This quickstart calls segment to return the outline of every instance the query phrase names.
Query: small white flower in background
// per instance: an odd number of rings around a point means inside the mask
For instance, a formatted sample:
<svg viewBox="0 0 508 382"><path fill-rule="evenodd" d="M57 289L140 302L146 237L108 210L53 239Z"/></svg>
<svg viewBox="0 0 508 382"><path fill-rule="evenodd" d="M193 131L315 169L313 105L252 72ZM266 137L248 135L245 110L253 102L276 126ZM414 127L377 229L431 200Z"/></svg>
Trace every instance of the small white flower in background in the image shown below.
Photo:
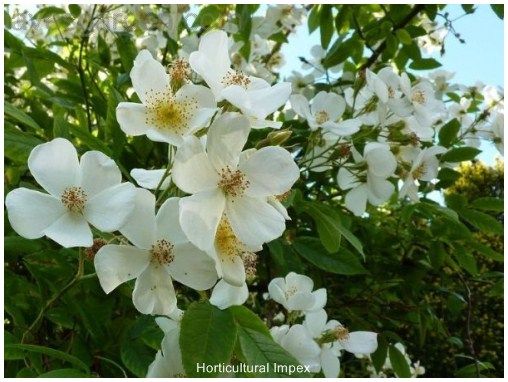
<svg viewBox="0 0 508 382"><path fill-rule="evenodd" d="M310 50L311 58L302 63L302 68L306 70L312 70L311 74L316 78L319 78L325 76L326 70L322 63L327 54L326 50L320 45L314 45ZM328 68L327 70L332 73L337 73L341 71L343 67L343 64L341 64Z"/></svg>
<svg viewBox="0 0 508 382"><path fill-rule="evenodd" d="M134 208L135 188L131 183L121 183L121 173L114 161L100 151L89 151L82 155L79 161L75 147L67 139L56 138L51 141L37 146L32 151L28 159L28 168L35 179L49 194L26 188L18 188L7 194L5 202L11 226L19 235L29 239L35 239L45 235L65 247L88 247L92 245L93 238L89 223L101 231L106 232L116 231L126 222Z"/></svg>
<svg viewBox="0 0 508 382"><path fill-rule="evenodd" d="M299 170L290 153L279 146L269 146L258 150L245 161L240 163L242 149L246 142L250 129L248 119L236 113L225 113L214 120L209 130L205 149L200 141L195 137L188 137L184 145L178 149L173 168L172 180L182 190L192 195L181 199L180 223L189 240L203 250L209 250L214 243L218 225L225 213L232 230L241 242L250 247L257 247L280 236L285 228L285 217L267 201L267 197L285 194L299 177Z"/></svg>
<svg viewBox="0 0 508 382"><path fill-rule="evenodd" d="M495 113L491 120L490 126L489 126L493 136L493 141L496 147L501 154L504 155L504 113Z"/></svg>
<svg viewBox="0 0 508 382"><path fill-rule="evenodd" d="M444 154L447 150L443 147L439 146L433 146L428 148L422 149L411 147L407 150L402 150L407 153L404 159L411 164L410 170L409 170L399 193L400 198L407 196L416 203L419 199L418 192L418 185L414 183L420 180L429 182L437 178L439 166L439 161L435 155Z"/></svg>
<svg viewBox="0 0 508 382"><path fill-rule="evenodd" d="M364 86L355 94L353 87L348 87L344 92L344 97L348 105L353 109L357 116L356 118L360 120L363 125L373 126L382 124L385 122L387 113L387 106L381 102L376 102L375 94L372 92L368 86Z"/></svg>
<svg viewBox="0 0 508 382"><path fill-rule="evenodd" d="M166 46L167 40L161 31L150 31L145 33L145 35L140 37L136 39L136 47L141 50L144 49L148 50L156 58L158 51Z"/></svg>
<svg viewBox="0 0 508 382"><path fill-rule="evenodd" d="M411 374L411 377L415 378L425 373L425 368L420 365L420 361L418 361L413 364L402 343L398 342L394 346L401 352L405 359L405 360L409 366ZM391 369L397 378L397 376L393 368L388 354L384 364L381 369L385 372Z"/></svg>
<svg viewBox="0 0 508 382"><path fill-rule="evenodd" d="M178 208L179 198L168 198L155 215L155 196L146 190L138 188L136 196L136 206L131 218L119 231L134 245L121 245L109 244L102 247L94 258L95 269L103 290L108 294L119 285L135 278L136 282L132 297L134 305L142 314L169 315L175 309L177 301L173 285L172 279L196 290L206 290L212 287L217 279L214 262L206 253L201 251L188 241L178 223L179 210Z"/></svg>
<svg viewBox="0 0 508 382"><path fill-rule="evenodd" d="M291 272L284 278L280 277L274 279L269 283L268 288L270 298L284 306L288 312L295 311L300 311L307 312L321 309L325 306L327 297L326 290L323 288L313 291L314 285L313 280L306 276Z"/></svg>
<svg viewBox="0 0 508 382"><path fill-rule="evenodd" d="M341 349L351 353L370 354L374 352L377 348L377 333L365 331L359 331L351 332L339 322L335 320L327 321L327 313L322 309L317 311L307 313L303 324L312 336L320 344L320 364L325 377L330 378L337 378L340 371L340 361Z"/></svg>
<svg viewBox="0 0 508 382"><path fill-rule="evenodd" d="M367 201L376 206L386 202L394 192L394 185L386 179L394 174L397 164L397 162L388 145L376 142L370 142L365 145L364 150L364 154L362 157L353 147L351 151L355 160L356 164L347 164L341 167L338 172L337 179L339 187L343 190L349 190L345 197L345 206L356 215L360 216L365 212Z"/></svg>
<svg viewBox="0 0 508 382"><path fill-rule="evenodd" d="M392 100L400 98L401 94L400 87L400 79L398 75L389 67L385 67L376 74L371 71L368 68L366 72L366 77L367 85L371 91L377 96L380 101L386 104Z"/></svg>
<svg viewBox="0 0 508 382"><path fill-rule="evenodd" d="M448 82L454 77L455 73L439 69L434 71L429 74L429 78L434 82L434 86L436 91L436 98L441 99L444 94L448 92L458 90L458 85L452 85Z"/></svg>
<svg viewBox="0 0 508 382"><path fill-rule="evenodd" d="M247 286L245 282L240 286L231 285L222 279L213 287L212 293L209 300L211 304L217 307L222 310L235 305L243 305L247 299L249 294Z"/></svg>
<svg viewBox="0 0 508 382"><path fill-rule="evenodd" d="M271 327L270 332L273 339L303 365L308 366L311 372L316 373L321 369L320 358L321 350L319 346L314 340L311 334L306 327L300 324L297 324L290 327L287 324L279 327Z"/></svg>
<svg viewBox="0 0 508 382"><path fill-rule="evenodd" d="M216 111L216 103L211 90L201 85L185 84L175 92L170 87L171 78L162 64L153 58L149 51L143 49L135 59L130 75L134 89L142 103L122 102L117 106L116 116L121 129L128 135L136 136L145 135L153 141L164 142L177 146L181 145L183 137L192 134L199 129L207 126L211 118ZM180 68L172 68L178 71L187 71L184 61L178 61ZM184 76L184 72L178 74Z"/></svg>
<svg viewBox="0 0 508 382"><path fill-rule="evenodd" d="M159 327L165 333L161 345L161 349L157 352L154 360L149 366L146 378L179 378L185 376L180 347L179 343L180 331L180 322L183 315L182 311L177 308L171 313L170 318L162 317L157 317L155 320Z"/></svg>
<svg viewBox="0 0 508 382"><path fill-rule="evenodd" d="M192 69L202 77L214 94L217 102L225 99L240 109L243 114L248 117L253 128L261 128L265 127L280 128L283 123L266 120L267 116L271 114L286 103L291 93L291 83L282 82L272 86L263 79L245 75L244 73L231 69L231 62L228 50L229 39L225 31L215 30L202 35L199 45L199 49L190 55L189 60Z"/></svg>
<svg viewBox="0 0 508 382"><path fill-rule="evenodd" d="M155 190L159 185L166 171L165 169L149 170L138 168L136 168L131 170L130 174L140 187L151 190ZM160 186L160 190L164 190L168 188L171 182L171 177L167 176L164 180Z"/></svg>
<svg viewBox="0 0 508 382"><path fill-rule="evenodd" d="M346 104L343 98L337 94L330 92L321 91L314 97L309 106L309 102L302 94L295 94L290 97L291 106L297 114L307 121L311 131L321 128L332 133L337 136L347 136L353 134L359 130L361 123L359 119L349 119L339 122L337 121L342 115L345 109Z"/></svg>

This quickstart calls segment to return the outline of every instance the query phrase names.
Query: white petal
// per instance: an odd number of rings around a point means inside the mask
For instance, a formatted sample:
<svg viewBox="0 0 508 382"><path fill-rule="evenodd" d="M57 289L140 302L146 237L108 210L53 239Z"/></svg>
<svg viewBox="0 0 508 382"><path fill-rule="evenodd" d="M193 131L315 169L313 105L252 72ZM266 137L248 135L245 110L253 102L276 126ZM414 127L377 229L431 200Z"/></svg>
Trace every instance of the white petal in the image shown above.
<svg viewBox="0 0 508 382"><path fill-rule="evenodd" d="M172 378L173 374L171 370L167 361L159 349L156 354L154 361L148 366L148 370L145 378Z"/></svg>
<svg viewBox="0 0 508 382"><path fill-rule="evenodd" d="M355 332L351 332L346 340L340 341L340 345L346 350L351 353L366 354L370 354L376 351L377 347L377 333L364 331L357 331Z"/></svg>
<svg viewBox="0 0 508 382"><path fill-rule="evenodd" d="M148 251L127 245L105 245L99 250L94 258L94 263L98 279L104 291L108 294L121 284L137 277L143 272L150 262L150 255Z"/></svg>
<svg viewBox="0 0 508 382"><path fill-rule="evenodd" d="M306 97L300 94L293 94L290 98L290 100L291 106L296 113L303 118L307 120L309 119L310 115L310 111L309 102Z"/></svg>
<svg viewBox="0 0 508 382"><path fill-rule="evenodd" d="M306 292L302 293L303 292L298 292L288 298L287 303L287 307L288 311L310 311L315 304L315 297L310 293Z"/></svg>
<svg viewBox="0 0 508 382"><path fill-rule="evenodd" d="M247 300L248 296L248 289L245 283L239 287L233 286L229 284L223 280L220 280L216 285L213 290L209 301L213 305L217 307L222 310L234 305L242 305Z"/></svg>
<svg viewBox="0 0 508 382"><path fill-rule="evenodd" d="M353 212L357 216L361 216L365 212L368 192L367 191L367 185L363 184L353 189L352 189L346 194L345 201L346 208Z"/></svg>
<svg viewBox="0 0 508 382"><path fill-rule="evenodd" d="M183 137L180 133L176 133L169 129L149 128L146 133L147 138L153 141L158 142L163 142L178 147L183 144Z"/></svg>
<svg viewBox="0 0 508 382"><path fill-rule="evenodd" d="M141 104L128 102L120 102L116 109L116 117L122 131L126 134L132 136L137 136L146 134L148 130L152 127L147 124L147 110L145 106Z"/></svg>
<svg viewBox="0 0 508 382"><path fill-rule="evenodd" d="M225 198L221 191L216 190L202 192L188 197L181 198L180 203L180 216L179 218L180 224L189 241L202 250L207 250L213 245L218 224L223 214L225 206Z"/></svg>
<svg viewBox="0 0 508 382"><path fill-rule="evenodd" d="M103 153L98 151L88 151L80 158L81 179L80 183L88 198L90 198L108 188L118 185L122 179L121 173L118 167L114 161Z"/></svg>
<svg viewBox="0 0 508 382"><path fill-rule="evenodd" d="M342 115L345 109L345 102L343 98L337 94L333 93L328 93L324 91L320 91L313 99L311 107L311 112L315 117L317 112L323 111L327 113L328 117L331 121L334 121Z"/></svg>
<svg viewBox="0 0 508 382"><path fill-rule="evenodd" d="M178 328L166 334L161 344L161 348L164 355L164 360L168 368L169 372L169 377L174 378L178 378L185 374L183 366L180 346L179 341L180 333L180 329Z"/></svg>
<svg viewBox="0 0 508 382"><path fill-rule="evenodd" d="M354 173L348 168L344 166L339 169L337 177L337 182L339 186L342 190L347 190L352 188L355 187L360 184L360 182Z"/></svg>
<svg viewBox="0 0 508 382"><path fill-rule="evenodd" d="M247 118L237 113L225 113L215 119L209 129L207 140L207 152L210 160L213 164L215 169L219 171L228 165L234 170L238 164L240 155L247 140L250 130L250 125Z"/></svg>
<svg viewBox="0 0 508 382"><path fill-rule="evenodd" d="M322 309L326 305L327 297L327 292L325 288L321 288L311 293L315 298L315 302L314 306L309 310L314 311Z"/></svg>
<svg viewBox="0 0 508 382"><path fill-rule="evenodd" d="M134 61L134 65L130 73L131 80L135 91L142 102L146 104L150 94L153 94L157 92L165 92L168 90L169 82L169 77L163 65L152 57L151 53L146 50L141 50Z"/></svg>
<svg viewBox="0 0 508 382"><path fill-rule="evenodd" d="M132 243L139 248L146 249L150 249L156 239L155 210L155 197L149 190L135 188L134 209L124 225L120 228L120 232Z"/></svg>
<svg viewBox="0 0 508 382"><path fill-rule="evenodd" d="M93 242L93 238L91 230L86 220L82 215L66 212L55 222L44 230L44 234L59 244L66 248L73 247L90 247Z"/></svg>
<svg viewBox="0 0 508 382"><path fill-rule="evenodd" d="M245 283L245 269L243 261L240 256L236 256L227 258L219 256L220 265L222 278L231 285L239 287Z"/></svg>
<svg viewBox="0 0 508 382"><path fill-rule="evenodd" d="M139 168L135 168L131 170L130 174L135 180L139 186L146 189L155 190L159 184L166 171L165 169L155 170L147 170ZM167 176L160 187L160 190L164 190L168 188L171 181L171 177Z"/></svg>
<svg viewBox="0 0 508 382"><path fill-rule="evenodd" d="M174 197L167 199L158 210L156 218L156 239L165 239L174 244L187 243L188 240L180 225L179 218L180 213L179 210L179 206L180 198Z"/></svg>
<svg viewBox="0 0 508 382"><path fill-rule="evenodd" d="M131 183L122 183L116 186L111 187L103 191L88 201L84 212L87 220L98 229L105 232L111 232L119 229L124 225L134 209L135 205L136 189Z"/></svg>
<svg viewBox="0 0 508 382"><path fill-rule="evenodd" d="M340 361L338 357L334 353L331 348L327 348L322 350L321 355L321 364L323 373L326 378L338 378L340 370Z"/></svg>
<svg viewBox="0 0 508 382"><path fill-rule="evenodd" d="M279 129L282 127L283 123L279 121L275 121L263 119L257 119L259 118L249 116L250 127L253 129L259 129L266 128Z"/></svg>
<svg viewBox="0 0 508 382"><path fill-rule="evenodd" d="M368 199L371 204L375 205L379 205L387 201L393 193L395 189L394 185L390 182L382 178L372 176L368 175L367 181L368 189Z"/></svg>
<svg viewBox="0 0 508 382"><path fill-rule="evenodd" d="M172 171L173 173L172 178L174 183L183 191L189 193L194 193L206 190L211 190L217 187L219 178L206 153L199 139L193 136L186 138L184 144L178 148Z"/></svg>
<svg viewBox="0 0 508 382"><path fill-rule="evenodd" d="M386 178L392 175L396 168L397 162L394 156L389 149L376 148L366 153L365 158L368 164L368 171L374 175L381 177Z"/></svg>
<svg viewBox="0 0 508 382"><path fill-rule="evenodd" d="M187 84L178 90L175 96L175 100L184 102L187 104L191 103L193 105L193 115L188 123L188 127L191 132L208 125L209 121L216 111L216 103L215 98L210 89L200 85Z"/></svg>
<svg viewBox="0 0 508 382"><path fill-rule="evenodd" d="M337 123L333 122L327 122L323 124L323 128L327 130L325 131L337 137L348 136L358 132L362 124L361 120L357 118L354 119L350 119L342 121Z"/></svg>
<svg viewBox="0 0 508 382"><path fill-rule="evenodd" d="M288 191L300 176L300 172L298 167L288 151L278 146L270 146L262 148L254 153L240 166L240 170L245 174L249 182L247 193L250 196L264 196L281 195Z"/></svg>
<svg viewBox="0 0 508 382"><path fill-rule="evenodd" d="M285 279L287 289L295 289L301 292L311 293L313 289L314 285L313 280L309 277L305 275L298 274L294 272L289 272Z"/></svg>
<svg viewBox="0 0 508 382"><path fill-rule="evenodd" d="M327 314L324 309L322 309L315 311L306 313L305 318L303 324L309 331L313 338L319 337L325 329L325 327L327 320Z"/></svg>
<svg viewBox="0 0 508 382"><path fill-rule="evenodd" d="M252 198L248 196L244 196L237 198L228 198L226 205L226 214L229 221L234 232L241 242L249 246L258 246L275 239L281 236L285 229L285 219L280 213L267 202L258 198Z"/></svg>
<svg viewBox="0 0 508 382"><path fill-rule="evenodd" d="M286 220L292 220L287 212L287 210L283 204L278 200L274 197L270 197L269 196L268 201L285 219Z"/></svg>
<svg viewBox="0 0 508 382"><path fill-rule="evenodd" d="M58 220L67 211L60 200L51 195L24 188L18 188L13 190L6 196L5 203L7 209L9 221L12 227L19 235L29 239L35 239L44 235L44 230Z"/></svg>
<svg viewBox="0 0 508 382"><path fill-rule="evenodd" d="M214 285L218 278L213 259L190 243L186 243L176 245L173 250L174 258L172 262L168 265L168 270L173 279L195 290L205 290L209 289Z"/></svg>
<svg viewBox="0 0 508 382"><path fill-rule="evenodd" d="M319 357L321 352L319 347L305 327L299 324L296 324L291 327L286 335L281 342L281 346L285 349L304 365L310 366L314 372L319 371L320 366Z"/></svg>
<svg viewBox="0 0 508 382"><path fill-rule="evenodd" d="M132 297L134 305L138 311L144 314L161 315L169 315L176 307L177 300L171 278L167 272L165 267L150 263L146 269L142 272L136 280L135 286Z"/></svg>
<svg viewBox="0 0 508 382"><path fill-rule="evenodd" d="M285 288L285 280L281 277L277 278L275 278L271 280L268 286L268 290L270 298L279 303L285 306L286 302L286 297L284 292Z"/></svg>
<svg viewBox="0 0 508 382"><path fill-rule="evenodd" d="M60 138L56 138L51 141L37 146L32 150L28 159L28 166L33 176L42 187L51 194L59 198L66 187L77 186L79 181L79 164L76 150L72 144L68 140Z"/></svg>

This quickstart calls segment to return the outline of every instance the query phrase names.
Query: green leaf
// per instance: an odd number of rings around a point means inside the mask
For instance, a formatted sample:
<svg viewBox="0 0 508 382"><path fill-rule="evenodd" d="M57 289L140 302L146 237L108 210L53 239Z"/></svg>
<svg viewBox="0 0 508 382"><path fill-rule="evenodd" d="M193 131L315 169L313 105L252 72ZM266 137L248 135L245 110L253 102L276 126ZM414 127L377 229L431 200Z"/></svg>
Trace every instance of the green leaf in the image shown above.
<svg viewBox="0 0 508 382"><path fill-rule="evenodd" d="M499 198L491 197L482 197L475 199L470 205L472 208L489 211L498 212L503 212L504 210L504 200Z"/></svg>
<svg viewBox="0 0 508 382"><path fill-rule="evenodd" d="M193 27L201 26L205 27L210 25L214 22L220 17L221 13L220 8L216 5L209 5L202 7L192 26Z"/></svg>
<svg viewBox="0 0 508 382"><path fill-rule="evenodd" d="M474 240L467 244L473 248L473 249L482 254L486 257L495 261L497 261L504 262L504 255L494 250L490 247L479 242Z"/></svg>
<svg viewBox="0 0 508 382"><path fill-rule="evenodd" d="M270 333L265 323L253 312L244 306L233 306L227 309L233 314L236 324L244 328L248 328L254 330L267 336L270 336Z"/></svg>
<svg viewBox="0 0 508 382"><path fill-rule="evenodd" d="M27 161L31 151L36 146L44 142L43 141L29 134L15 128L11 125L4 125L4 153L6 157L18 163L25 164Z"/></svg>
<svg viewBox="0 0 508 382"><path fill-rule="evenodd" d="M332 273L346 275L351 275L366 274L368 272L362 265L357 257L344 248L340 249L339 253L330 254L326 252L318 239L310 237L298 237L293 244L295 251L301 256L322 270Z"/></svg>
<svg viewBox="0 0 508 382"><path fill-rule="evenodd" d="M450 147L457 137L459 131L461 126L460 122L456 119L453 119L447 123L440 129L439 134L439 141L440 145L446 147Z"/></svg>
<svg viewBox="0 0 508 382"><path fill-rule="evenodd" d="M55 369L57 370L52 370L48 372L38 375L38 378L88 378L91 376L87 373L83 373L81 370L73 369Z"/></svg>
<svg viewBox="0 0 508 382"><path fill-rule="evenodd" d="M74 18L77 18L81 13L81 8L79 5L75 4L70 4L68 5L69 11Z"/></svg>
<svg viewBox="0 0 508 382"><path fill-rule="evenodd" d="M373 365L376 370L378 374L381 370L386 361L387 356L388 352L388 343L384 337L382 336L378 336L378 346L375 352L370 355Z"/></svg>
<svg viewBox="0 0 508 382"><path fill-rule="evenodd" d="M417 60L415 60L411 63L409 67L412 69L417 70L423 70L434 69L439 67L442 65L438 61L432 58L421 58Z"/></svg>
<svg viewBox="0 0 508 382"><path fill-rule="evenodd" d="M464 269L473 276L478 274L478 270L476 261L473 255L462 248L459 248L453 252L453 254L455 258L460 266L460 267Z"/></svg>
<svg viewBox="0 0 508 382"><path fill-rule="evenodd" d="M399 29L395 31L396 36L401 43L405 45L409 45L412 44L412 38L410 34L404 29Z"/></svg>
<svg viewBox="0 0 508 382"><path fill-rule="evenodd" d="M437 178L439 179L439 181L436 185L436 188L439 189L447 188L454 184L456 180L460 178L461 176L460 172L454 170L446 167L444 167L439 170Z"/></svg>
<svg viewBox="0 0 508 382"><path fill-rule="evenodd" d="M322 47L326 50L328 47L334 32L334 25L332 11L332 5L321 4L320 19L320 23L321 43Z"/></svg>
<svg viewBox="0 0 508 382"><path fill-rule="evenodd" d="M135 46L130 33L126 32L117 32L116 44L117 48L119 54L123 69L125 73L129 73L133 65L135 58L137 54L137 50Z"/></svg>
<svg viewBox="0 0 508 382"><path fill-rule="evenodd" d="M475 8L474 4L461 4L462 9L468 14L474 13L475 9Z"/></svg>
<svg viewBox="0 0 508 382"><path fill-rule="evenodd" d="M503 20L504 18L504 5L502 4L491 4L491 7L494 12L499 18Z"/></svg>
<svg viewBox="0 0 508 382"><path fill-rule="evenodd" d="M335 19L335 27L338 34L342 34L342 33L346 32L349 27L349 21L354 8L353 7L355 6L350 6L346 4L342 4L340 7L339 11Z"/></svg>
<svg viewBox="0 0 508 382"><path fill-rule="evenodd" d="M397 377L402 378L410 378L411 376L410 367L401 351L393 345L390 344L388 354L389 352L389 358L393 369Z"/></svg>
<svg viewBox="0 0 508 382"><path fill-rule="evenodd" d="M59 137L69 139L69 124L66 120L64 116L65 110L59 106L53 103L53 138Z"/></svg>
<svg viewBox="0 0 508 382"><path fill-rule="evenodd" d="M351 38L341 41L337 39L330 49L323 61L323 65L327 68L332 67L339 64L343 62L347 59L353 55L351 54L359 49L362 50L363 48L358 36L355 33Z"/></svg>
<svg viewBox="0 0 508 382"><path fill-rule="evenodd" d="M250 328L238 327L238 339L241 351L247 364L252 365L258 365L257 371L253 376L267 378L290 377L294 377L298 376L303 377L310 376L304 373L304 367L299 364L297 360L293 357L270 337L263 334ZM286 368L281 368L281 371L274 370L274 365L282 366L287 364L294 372L288 372Z"/></svg>
<svg viewBox="0 0 508 382"><path fill-rule="evenodd" d="M38 11L37 11L33 17L33 19L39 20L48 18L66 13L64 9L58 7L52 6L44 6Z"/></svg>
<svg viewBox="0 0 508 382"><path fill-rule="evenodd" d="M181 327L180 343L182 354L182 359L185 370L188 376L192 377L201 376L216 376L219 371L210 373L198 371L197 366L199 364L212 365L230 362L233 351L237 334L237 327L232 313L228 310L221 310L207 302L194 302L189 307L182 318Z"/></svg>
<svg viewBox="0 0 508 382"><path fill-rule="evenodd" d="M120 355L122 362L129 371L139 378L144 378L147 373L149 364L153 361L156 352L144 343L140 337L133 338L129 335L126 335L121 343L120 350Z"/></svg>
<svg viewBox="0 0 508 382"><path fill-rule="evenodd" d="M317 5L313 5L311 11L309 12L308 19L308 26L309 34L311 33L319 27L320 19L320 5L315 4Z"/></svg>
<svg viewBox="0 0 508 382"><path fill-rule="evenodd" d="M26 351L31 353L35 353L47 355L47 356L65 361L73 365L78 367L88 373L89 369L87 365L79 359L67 353L54 349L42 346L37 345L25 344L5 344L3 348L7 351L18 350Z"/></svg>
<svg viewBox="0 0 508 382"><path fill-rule="evenodd" d="M477 372L480 371L480 372L485 370L494 369L494 367L491 363L487 362L483 362L477 361L477 363L473 363L466 366L462 368L455 372L455 377L466 378L478 377Z"/></svg>
<svg viewBox="0 0 508 382"><path fill-rule="evenodd" d="M458 211L458 212L461 217L479 230L485 232L499 235L503 235L504 231L503 226L500 222L493 217L489 215L479 211L470 209L462 209Z"/></svg>
<svg viewBox="0 0 508 382"><path fill-rule="evenodd" d="M20 110L13 105L7 102L4 102L4 113L23 125L29 127L34 130L41 130L41 127L27 114L21 110Z"/></svg>
<svg viewBox="0 0 508 382"><path fill-rule="evenodd" d="M460 147L452 149L445 153L441 157L441 161L444 162L452 162L450 163L466 161L474 159L482 151L476 148L464 146L465 147Z"/></svg>

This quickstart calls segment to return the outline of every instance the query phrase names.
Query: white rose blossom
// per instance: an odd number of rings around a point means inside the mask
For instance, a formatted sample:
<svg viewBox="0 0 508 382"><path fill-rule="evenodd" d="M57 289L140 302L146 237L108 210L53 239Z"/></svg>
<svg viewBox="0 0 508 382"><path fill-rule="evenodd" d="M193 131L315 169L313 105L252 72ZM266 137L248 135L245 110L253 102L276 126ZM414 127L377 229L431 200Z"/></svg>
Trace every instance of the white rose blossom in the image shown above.
<svg viewBox="0 0 508 382"><path fill-rule="evenodd" d="M277 302L285 307L287 311L302 311L307 312L321 309L325 306L327 297L326 290L323 288L313 291L314 283L309 277L291 272L284 278L280 277L274 279L269 283L268 288L270 298Z"/></svg>
<svg viewBox="0 0 508 382"><path fill-rule="evenodd" d="M17 188L8 194L5 201L11 226L21 236L31 239L47 236L64 247L88 247L92 245L93 238L89 223L101 231L110 232L118 230L128 219L134 208L135 188L131 183L121 183L122 178L121 173L114 161L100 151L89 151L82 155L80 161L74 147L67 139L56 138L49 142L38 145L32 150L28 159L28 167L33 177L48 193L25 188Z"/></svg>
<svg viewBox="0 0 508 382"><path fill-rule="evenodd" d="M168 315L175 309L177 301L172 279L197 290L207 290L215 284L217 277L213 259L190 243L178 224L179 198L168 198L155 215L155 196L145 189L137 189L136 206L131 218L122 228L120 232L134 245L125 245L107 244L100 249L94 259L95 268L101 285L105 292L109 293L119 285L132 279L137 279L132 296L134 305L142 314Z"/></svg>

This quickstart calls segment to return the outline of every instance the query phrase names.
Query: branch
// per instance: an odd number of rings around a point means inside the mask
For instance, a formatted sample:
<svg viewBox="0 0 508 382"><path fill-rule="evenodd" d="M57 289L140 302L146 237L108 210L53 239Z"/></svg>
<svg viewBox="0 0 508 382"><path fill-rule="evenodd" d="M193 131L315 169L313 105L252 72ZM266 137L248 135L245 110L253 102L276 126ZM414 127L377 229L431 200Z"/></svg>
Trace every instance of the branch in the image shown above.
<svg viewBox="0 0 508 382"><path fill-rule="evenodd" d="M421 4L416 4L408 14L400 21L393 26L392 33L393 33L400 29L404 28L414 17L424 9L425 5ZM363 70L370 67L384 51L386 47L386 40L384 40L374 51L367 61L359 67L359 71Z"/></svg>

